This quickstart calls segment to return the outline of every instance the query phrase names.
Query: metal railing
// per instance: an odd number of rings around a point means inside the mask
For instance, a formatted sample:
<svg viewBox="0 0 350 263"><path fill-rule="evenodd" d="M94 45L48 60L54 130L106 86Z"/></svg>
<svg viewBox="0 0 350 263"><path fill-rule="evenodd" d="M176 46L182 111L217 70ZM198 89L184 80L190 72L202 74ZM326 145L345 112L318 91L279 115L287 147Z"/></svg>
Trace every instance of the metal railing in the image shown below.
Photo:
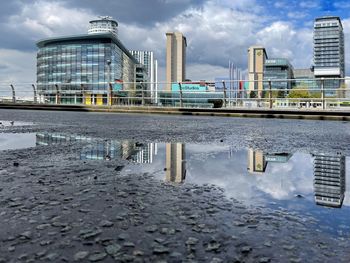
<svg viewBox="0 0 350 263"><path fill-rule="evenodd" d="M0 83L0 102L17 103L52 104L68 104L106 106L133 106L209 108L263 108L272 109L282 108L319 110L323 109L350 110L350 93L345 84L350 78L321 78L317 79L278 79L258 81L237 80L231 81L226 80L213 82L203 82L205 81L172 83L158 82L159 90L150 90L151 82L125 83L104 83L101 89L101 83L96 84L82 83L52 83L48 84L20 83Z"/></svg>

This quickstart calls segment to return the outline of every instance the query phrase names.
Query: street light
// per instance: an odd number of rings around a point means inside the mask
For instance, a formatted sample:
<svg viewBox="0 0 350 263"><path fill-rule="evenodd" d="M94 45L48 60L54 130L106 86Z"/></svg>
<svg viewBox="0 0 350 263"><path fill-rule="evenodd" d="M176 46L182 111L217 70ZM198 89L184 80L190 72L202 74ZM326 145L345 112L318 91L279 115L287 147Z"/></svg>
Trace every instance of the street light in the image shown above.
<svg viewBox="0 0 350 263"><path fill-rule="evenodd" d="M107 97L111 97L106 99L109 101L110 101L111 104L112 97L109 90L109 89L113 90L111 88L112 83L111 85L111 60L106 60L108 73L108 78L107 93Z"/></svg>
<svg viewBox="0 0 350 263"><path fill-rule="evenodd" d="M112 64L111 60L107 60L106 63L107 63L108 75L108 81L110 84L111 80L111 62Z"/></svg>

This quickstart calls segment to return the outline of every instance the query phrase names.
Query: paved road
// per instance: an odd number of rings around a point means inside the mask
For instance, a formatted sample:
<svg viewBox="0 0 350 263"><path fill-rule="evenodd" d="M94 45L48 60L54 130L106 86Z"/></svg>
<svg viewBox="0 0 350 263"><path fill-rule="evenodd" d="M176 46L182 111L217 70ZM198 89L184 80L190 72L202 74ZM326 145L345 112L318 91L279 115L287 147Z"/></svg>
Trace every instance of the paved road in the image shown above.
<svg viewBox="0 0 350 263"><path fill-rule="evenodd" d="M12 110L0 109L0 120L16 120L33 122L39 124L32 128L33 131L48 131L67 132L103 138L128 139L134 139L142 141L157 141L164 142L168 141L187 142L224 143L239 148L248 146L270 151L285 151L304 150L308 152L312 150L336 152L340 151L350 155L350 132L350 122L267 119L241 118L212 117L180 116L129 114L120 114L42 111Z"/></svg>
<svg viewBox="0 0 350 263"><path fill-rule="evenodd" d="M75 261L134 262L349 262L349 241L311 230L317 222L311 217L305 218L284 210L274 210L263 207L247 207L238 200L227 200L221 189L215 186L177 185L164 183L154 180L150 174L132 174L120 176L119 171L128 161L117 160L94 162L89 162L77 159L76 154L83 146L72 141L60 145L42 146L21 150L3 151L0 156L0 262L71 262ZM62 112L8 111L0 110L0 120L28 121L38 124L26 127L18 126L4 127L1 131L16 132L50 131L74 133L102 138L132 139L154 141L174 141L224 143L240 147L251 145L277 149L307 149L311 146L330 151L348 151L349 123L329 122L197 117L101 114Z"/></svg>

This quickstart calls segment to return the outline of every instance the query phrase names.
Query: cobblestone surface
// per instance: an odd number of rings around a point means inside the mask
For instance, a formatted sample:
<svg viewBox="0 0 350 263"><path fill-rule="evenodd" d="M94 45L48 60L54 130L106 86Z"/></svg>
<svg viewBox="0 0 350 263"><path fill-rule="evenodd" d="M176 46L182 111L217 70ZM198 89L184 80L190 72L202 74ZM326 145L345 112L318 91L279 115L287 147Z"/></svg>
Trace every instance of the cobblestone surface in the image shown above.
<svg viewBox="0 0 350 263"><path fill-rule="evenodd" d="M122 177L118 168L125 165L127 161L116 160L104 161L84 161L76 159L76 154L82 146L75 143L68 143L57 146L40 146L24 150L2 151L0 157L0 262L183 262L349 262L349 241L323 233L312 231L310 226L316 222L311 218L303 218L286 210L274 210L262 207L248 207L238 200L226 199L222 189L212 185L179 185L161 182L154 179L151 174L130 174ZM18 111L1 111L0 120L32 121L40 124L32 127L7 127L2 130L24 132L45 130L72 133L88 134L106 138L132 138L154 140L168 139L182 141L196 141L193 136L198 132L203 133L203 140L214 143L218 140L236 141L235 136L241 140L237 145L250 144L249 135L241 135L260 124L248 119L247 127L243 128L242 119L190 118L146 116L131 115L132 121L127 121L127 115L120 115L34 112ZM287 131L287 127L296 127L290 133L291 137L303 134L315 124L313 135L317 133L319 138L336 135L332 142L336 144L348 137L348 123L297 122L293 124L277 121L276 131ZM264 126L255 131L257 139L253 142L273 139L267 133L273 128ZM239 125L245 130L236 135L220 130L231 126L233 134ZM292 143L292 147L304 148L300 139ZM327 130L334 124L339 131ZM320 147L326 144L331 145L328 138ZM160 124L163 119L170 125ZM299 129L298 124L307 128ZM274 140L279 140L279 134Z"/></svg>

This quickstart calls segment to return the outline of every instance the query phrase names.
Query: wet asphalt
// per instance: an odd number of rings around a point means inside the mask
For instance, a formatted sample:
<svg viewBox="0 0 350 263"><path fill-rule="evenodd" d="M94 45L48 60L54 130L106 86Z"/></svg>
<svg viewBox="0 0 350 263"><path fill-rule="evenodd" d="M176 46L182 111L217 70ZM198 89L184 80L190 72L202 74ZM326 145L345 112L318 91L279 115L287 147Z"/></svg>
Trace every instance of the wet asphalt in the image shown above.
<svg viewBox="0 0 350 263"><path fill-rule="evenodd" d="M239 200L227 199L219 187L212 185L181 185L157 181L150 173L121 175L119 167L129 164L127 160L86 161L78 159L76 154L84 146L75 142L67 142L59 145L39 146L27 149L2 151L0 157L0 262L350 262L349 240L313 230L317 222L311 217L303 217L284 209L273 209L260 206L247 206ZM234 118L86 113L8 110L0 110L0 120L32 122L30 126L7 126L1 128L0 132L54 132L83 135L101 139L129 139L145 142L178 142L220 144L230 145L237 148L252 147L272 151L316 151L349 153L350 123L343 122Z"/></svg>

